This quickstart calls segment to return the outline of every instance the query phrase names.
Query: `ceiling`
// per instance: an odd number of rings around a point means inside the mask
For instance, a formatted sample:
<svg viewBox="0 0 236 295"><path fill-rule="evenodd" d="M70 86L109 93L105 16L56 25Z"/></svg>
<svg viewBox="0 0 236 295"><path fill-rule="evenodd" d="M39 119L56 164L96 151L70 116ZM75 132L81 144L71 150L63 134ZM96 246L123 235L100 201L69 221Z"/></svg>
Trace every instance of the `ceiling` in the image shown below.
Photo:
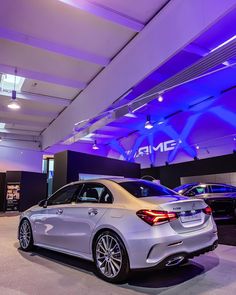
<svg viewBox="0 0 236 295"><path fill-rule="evenodd" d="M0 74L16 74L26 79L16 96L22 108L17 111L8 110L7 106L11 97L11 91L2 85L0 91L0 123L5 123L5 127L0 129L1 145L13 145L54 152L68 148L82 151L91 152L91 145L95 140L102 147L98 153L103 155L115 141L125 147L125 140L133 136L138 137L152 133L168 134L170 127L175 130L175 135L171 137L177 140L182 135L184 127L195 117L194 124L187 133L186 139L191 147L200 143L205 149L221 138L230 138L236 134L235 126L223 118L229 110L231 114L236 112L236 104L232 100L236 91L236 38L219 48L217 47L236 35L236 1L218 2L215 6L212 0L194 2L175 0L138 1L129 0L49 0L17 0L10 0L1 2L0 21ZM143 128L148 115L155 126L150 132ZM165 100L160 103L157 99L159 92ZM202 15L202 8L207 16Z"/></svg>

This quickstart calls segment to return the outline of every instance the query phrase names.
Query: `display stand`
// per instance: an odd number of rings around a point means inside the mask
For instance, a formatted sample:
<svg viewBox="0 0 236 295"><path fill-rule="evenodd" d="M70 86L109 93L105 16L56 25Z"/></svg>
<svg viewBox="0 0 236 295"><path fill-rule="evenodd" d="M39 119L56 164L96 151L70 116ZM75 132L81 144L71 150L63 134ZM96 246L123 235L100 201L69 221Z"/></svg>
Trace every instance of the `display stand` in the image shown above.
<svg viewBox="0 0 236 295"><path fill-rule="evenodd" d="M4 203L5 197L6 181L6 173L0 173L0 212L4 211L4 205L5 201Z"/></svg>
<svg viewBox="0 0 236 295"><path fill-rule="evenodd" d="M29 172L21 171L6 171L6 187L5 194L4 211L20 211L20 212L24 211L32 206L37 204L38 202L46 197L47 183L47 175L42 173Z"/></svg>

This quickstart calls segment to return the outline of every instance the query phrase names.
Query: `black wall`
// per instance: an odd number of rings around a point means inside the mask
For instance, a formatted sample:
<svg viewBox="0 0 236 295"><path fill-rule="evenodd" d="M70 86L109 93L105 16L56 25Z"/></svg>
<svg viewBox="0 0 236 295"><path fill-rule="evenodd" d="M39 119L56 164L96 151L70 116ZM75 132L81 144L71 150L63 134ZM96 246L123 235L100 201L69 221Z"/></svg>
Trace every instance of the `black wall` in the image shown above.
<svg viewBox="0 0 236 295"><path fill-rule="evenodd" d="M5 187L6 173L0 173L0 211L4 211L4 207L5 195Z"/></svg>
<svg viewBox="0 0 236 295"><path fill-rule="evenodd" d="M55 191L62 186L68 183L78 180L79 173L97 174L106 175L112 175L128 177L136 178L140 178L140 164L134 163L113 159L82 153L70 151L65 151L55 155L54 160L54 172L53 187L53 191Z"/></svg>
<svg viewBox="0 0 236 295"><path fill-rule="evenodd" d="M6 184L9 182L19 182L20 184L20 192L19 211L24 211L32 206L37 204L42 199L46 198L47 194L47 175L42 173L31 172L19 171L7 171L6 174Z"/></svg>
<svg viewBox="0 0 236 295"><path fill-rule="evenodd" d="M166 186L172 188L180 185L180 178L182 177L203 175L225 173L236 172L236 154L227 155L218 157L210 158L188 162L159 167L155 167L141 170L141 175L150 175L157 179L160 179L161 183Z"/></svg>

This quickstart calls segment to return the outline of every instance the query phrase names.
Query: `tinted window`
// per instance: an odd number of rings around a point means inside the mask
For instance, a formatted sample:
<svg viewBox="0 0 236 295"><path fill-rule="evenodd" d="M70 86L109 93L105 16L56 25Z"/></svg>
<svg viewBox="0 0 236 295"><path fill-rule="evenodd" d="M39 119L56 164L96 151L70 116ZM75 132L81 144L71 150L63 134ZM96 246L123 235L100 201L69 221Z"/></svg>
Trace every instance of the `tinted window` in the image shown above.
<svg viewBox="0 0 236 295"><path fill-rule="evenodd" d="M211 185L211 192L214 193L225 193L236 192L236 188L228 186L215 185Z"/></svg>
<svg viewBox="0 0 236 295"><path fill-rule="evenodd" d="M60 190L50 197L48 201L47 205L55 205L64 204L68 204L72 202L73 197L79 188L81 188L81 186L77 185L72 185L67 187L66 187Z"/></svg>
<svg viewBox="0 0 236 295"><path fill-rule="evenodd" d="M77 202L81 202L100 203L112 203L112 199L113 201L111 194L105 186L101 184L87 183L86 183L83 188L81 192L77 197Z"/></svg>
<svg viewBox="0 0 236 295"><path fill-rule="evenodd" d="M189 191L188 191L187 195L198 195L207 193L207 187L205 186L198 186L196 187L195 187Z"/></svg>
<svg viewBox="0 0 236 295"><path fill-rule="evenodd" d="M128 182L123 182L118 184L121 186L134 196L138 198L142 198L154 196L171 195L173 195L177 193L163 186L147 181L130 181Z"/></svg>

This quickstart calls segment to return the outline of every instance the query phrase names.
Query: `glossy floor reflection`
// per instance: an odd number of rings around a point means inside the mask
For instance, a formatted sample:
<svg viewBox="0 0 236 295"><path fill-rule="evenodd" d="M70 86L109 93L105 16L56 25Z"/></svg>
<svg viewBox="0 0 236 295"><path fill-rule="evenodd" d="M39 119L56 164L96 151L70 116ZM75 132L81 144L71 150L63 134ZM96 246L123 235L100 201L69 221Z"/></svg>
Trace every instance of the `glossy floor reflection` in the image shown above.
<svg viewBox="0 0 236 295"><path fill-rule="evenodd" d="M236 247L230 246L220 245L215 252L200 256L183 266L170 269L147 272L134 272L127 283L119 285L111 285L97 278L94 273L94 268L92 263L72 257L43 249L38 249L31 253L25 253L19 250L16 238L16 229L18 220L17 216L7 217L0 216L0 294L8 295L9 294L20 295L25 294L29 295L40 294L64 294L68 295L73 294L97 294L164 294L186 295L203 294L228 294L226 295L236 294L236 282L235 278L236 262Z"/></svg>

